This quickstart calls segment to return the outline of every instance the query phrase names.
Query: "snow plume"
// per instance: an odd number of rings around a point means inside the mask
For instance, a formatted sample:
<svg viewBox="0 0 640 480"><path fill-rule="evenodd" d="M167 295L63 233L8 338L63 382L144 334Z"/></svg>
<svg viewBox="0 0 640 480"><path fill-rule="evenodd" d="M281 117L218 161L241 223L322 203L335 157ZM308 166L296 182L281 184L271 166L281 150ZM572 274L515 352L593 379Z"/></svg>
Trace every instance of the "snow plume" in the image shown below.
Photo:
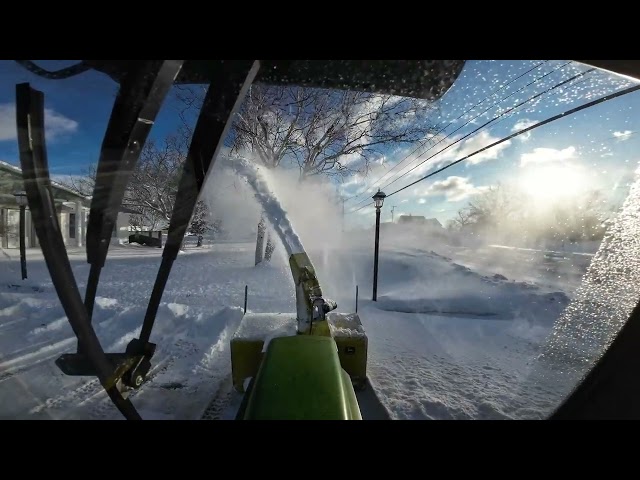
<svg viewBox="0 0 640 480"><path fill-rule="evenodd" d="M285 210L270 188L267 180L262 173L262 170L253 163L245 159L238 159L233 162L233 165L238 174L245 178L254 190L256 199L263 208L266 217L282 242L289 256L298 253L305 252L302 244L289 219Z"/></svg>
<svg viewBox="0 0 640 480"><path fill-rule="evenodd" d="M326 252L330 249L342 247L342 204L336 190L336 186L325 177L320 176L308 178L301 182L297 172L289 170L269 170L261 169L263 177L286 211L289 219L308 253L313 252Z"/></svg>
<svg viewBox="0 0 640 480"><path fill-rule="evenodd" d="M214 238L214 242L228 241L233 242L255 242L257 227L260 217L261 209L255 200L252 190L232 169L221 166L217 163L208 178L200 197L208 206L212 221L221 221L221 232Z"/></svg>
<svg viewBox="0 0 640 480"><path fill-rule="evenodd" d="M314 251L325 252L329 249L341 247L343 238L342 227L342 206L336 186L326 176L311 177L301 181L297 171L289 169L269 169L245 154L246 160L241 160L237 157L230 158L222 157L218 160L211 182L205 189L204 195L210 198L210 208L215 211L220 209L219 205L225 205L223 224L235 223L246 232L248 224L252 227L251 238L255 241L256 230L262 212L265 208L260 197L256 197L255 186L245 177L254 171L260 183L270 195L276 198L280 209L285 212L288 221L307 253ZM243 227L240 219L235 216L242 216Z"/></svg>

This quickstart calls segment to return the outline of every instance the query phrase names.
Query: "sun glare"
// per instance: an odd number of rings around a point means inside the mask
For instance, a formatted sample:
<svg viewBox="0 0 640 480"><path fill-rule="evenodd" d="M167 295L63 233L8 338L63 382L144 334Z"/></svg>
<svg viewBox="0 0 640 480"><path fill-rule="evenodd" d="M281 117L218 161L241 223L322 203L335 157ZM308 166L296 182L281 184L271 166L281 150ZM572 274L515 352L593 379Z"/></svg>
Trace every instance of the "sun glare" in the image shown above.
<svg viewBox="0 0 640 480"><path fill-rule="evenodd" d="M577 197L589 189L590 185L590 180L579 167L568 165L546 165L542 166L536 166L526 167L522 172L518 183L523 192L537 203L551 204Z"/></svg>

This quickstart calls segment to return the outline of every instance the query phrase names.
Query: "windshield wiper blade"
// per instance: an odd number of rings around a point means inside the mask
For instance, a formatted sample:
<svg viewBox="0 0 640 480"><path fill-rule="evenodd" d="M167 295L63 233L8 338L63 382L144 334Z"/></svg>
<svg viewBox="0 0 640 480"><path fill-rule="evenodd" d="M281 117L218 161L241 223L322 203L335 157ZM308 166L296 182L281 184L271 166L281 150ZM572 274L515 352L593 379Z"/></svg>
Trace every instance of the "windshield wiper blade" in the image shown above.
<svg viewBox="0 0 640 480"><path fill-rule="evenodd" d="M260 69L260 64L258 60L242 62L237 60L238 67L226 73L223 69L215 69L193 134L184 166L172 214L167 238L163 252L162 259L145 316L139 339L142 350L148 344L159 306L173 263L177 256L194 209L208 173L215 162L231 123L229 119L242 103L246 92Z"/></svg>
<svg viewBox="0 0 640 480"><path fill-rule="evenodd" d="M59 225L49 174L44 129L44 94L32 88L28 82L16 85L16 119L20 157L25 189L36 232L52 281L70 324L79 342L86 350L86 354L106 392L123 415L128 419L141 420L140 416L131 402L123 396L118 387L118 374L112 363L107 357L91 325L72 271Z"/></svg>
<svg viewBox="0 0 640 480"><path fill-rule="evenodd" d="M183 60L145 61L124 77L114 104L102 145L90 210L86 239L87 262L91 265L85 293L85 308L91 321L100 273L104 265L113 231L131 173L135 167L155 119L183 64Z"/></svg>

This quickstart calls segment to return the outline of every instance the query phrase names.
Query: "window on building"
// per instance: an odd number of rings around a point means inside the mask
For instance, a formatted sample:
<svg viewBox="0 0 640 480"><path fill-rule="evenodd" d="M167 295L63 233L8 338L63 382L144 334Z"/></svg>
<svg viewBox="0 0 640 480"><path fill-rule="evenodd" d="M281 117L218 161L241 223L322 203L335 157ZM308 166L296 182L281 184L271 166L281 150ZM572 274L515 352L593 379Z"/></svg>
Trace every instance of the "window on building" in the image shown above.
<svg viewBox="0 0 640 480"><path fill-rule="evenodd" d="M76 237L76 214L74 213L70 213L69 216L69 238L71 239L75 239Z"/></svg>

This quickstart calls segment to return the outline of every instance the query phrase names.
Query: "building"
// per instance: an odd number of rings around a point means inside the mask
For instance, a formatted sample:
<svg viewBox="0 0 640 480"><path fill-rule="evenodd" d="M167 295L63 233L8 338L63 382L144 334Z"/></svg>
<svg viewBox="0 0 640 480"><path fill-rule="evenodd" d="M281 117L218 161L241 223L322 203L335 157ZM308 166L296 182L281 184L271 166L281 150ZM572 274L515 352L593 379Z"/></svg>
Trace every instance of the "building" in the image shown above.
<svg viewBox="0 0 640 480"><path fill-rule="evenodd" d="M435 218L426 218L420 215L401 215L398 220L398 224L405 225L411 225L429 227L433 229L442 229L443 227L441 223Z"/></svg>
<svg viewBox="0 0 640 480"><path fill-rule="evenodd" d="M65 186L51 181L54 200L58 214L58 220L65 245L73 247L80 247L85 245L87 223L91 198L82 196ZM13 192L24 191L23 177L21 169L8 163L0 161L0 247L5 248L19 248L19 209ZM128 228L130 211L123 209L118 215L116 228L113 233L114 240L128 240ZM25 213L25 232L27 248L40 247L28 207Z"/></svg>

